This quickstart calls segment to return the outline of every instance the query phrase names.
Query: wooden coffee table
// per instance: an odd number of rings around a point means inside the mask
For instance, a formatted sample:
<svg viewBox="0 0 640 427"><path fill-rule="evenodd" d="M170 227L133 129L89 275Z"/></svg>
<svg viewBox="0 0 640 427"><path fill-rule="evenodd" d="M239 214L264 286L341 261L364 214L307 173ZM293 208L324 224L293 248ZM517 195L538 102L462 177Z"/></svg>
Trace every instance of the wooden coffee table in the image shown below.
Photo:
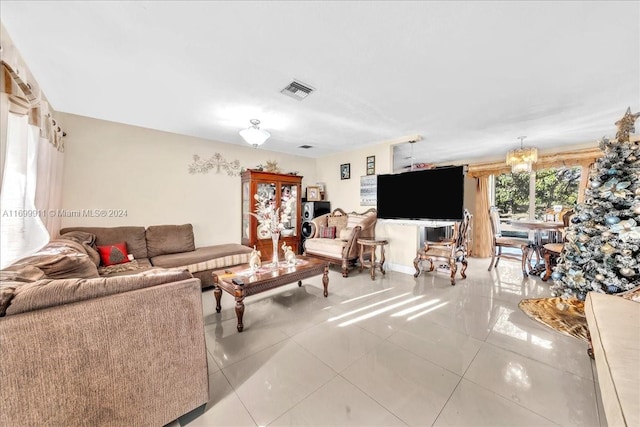
<svg viewBox="0 0 640 427"><path fill-rule="evenodd" d="M328 297L328 280L329 264L325 261L303 256L297 256L295 265L290 266L282 260L276 268L266 265L256 271L252 271L248 264L219 270L213 272L214 290L214 295L216 299L216 312L220 314L222 289L233 296L236 302L235 309L238 322L236 327L239 332L243 332L244 297L256 294L298 281L298 286L301 286L304 279L322 274L322 281L324 288L323 296ZM240 280L243 284L232 283L234 278Z"/></svg>

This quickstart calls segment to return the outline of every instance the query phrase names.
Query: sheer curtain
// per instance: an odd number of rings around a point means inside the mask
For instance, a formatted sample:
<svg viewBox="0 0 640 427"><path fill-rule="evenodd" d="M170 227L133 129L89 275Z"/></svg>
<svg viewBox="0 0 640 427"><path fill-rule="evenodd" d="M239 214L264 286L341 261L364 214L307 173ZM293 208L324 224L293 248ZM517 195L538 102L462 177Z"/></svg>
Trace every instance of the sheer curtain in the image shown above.
<svg viewBox="0 0 640 427"><path fill-rule="evenodd" d="M2 27L2 52L0 89L0 268L4 268L16 260L36 251L46 244L51 237L57 236L60 226L60 219L63 158L63 138L65 134L53 118L47 101Z"/></svg>
<svg viewBox="0 0 640 427"><path fill-rule="evenodd" d="M36 187L38 172L38 159L39 129L28 124L28 116L20 116L9 112L7 119L7 135L4 160L4 167L0 197L2 220L0 224L0 267L4 268L12 262L21 257L37 250L46 244L49 239L49 234L40 217L41 212L36 210L35 203Z"/></svg>

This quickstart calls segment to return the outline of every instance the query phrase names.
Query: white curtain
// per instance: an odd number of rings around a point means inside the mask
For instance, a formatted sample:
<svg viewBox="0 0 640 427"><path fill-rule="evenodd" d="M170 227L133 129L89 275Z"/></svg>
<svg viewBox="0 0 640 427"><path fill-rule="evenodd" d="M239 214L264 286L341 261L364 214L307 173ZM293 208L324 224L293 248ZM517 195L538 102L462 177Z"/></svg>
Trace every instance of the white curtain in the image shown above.
<svg viewBox="0 0 640 427"><path fill-rule="evenodd" d="M40 218L48 231L50 237L55 238L60 230L61 220L62 181L63 163L64 157L63 152L59 151L53 144L43 137L38 137L38 159L35 202L36 209L41 212Z"/></svg>
<svg viewBox="0 0 640 427"><path fill-rule="evenodd" d="M0 191L0 268L4 268L14 261L39 249L49 241L49 234L41 218L43 212L37 210L35 203L38 172L38 156L40 137L40 129L28 124L28 116L18 115L8 112L7 122L6 144L4 151L2 184Z"/></svg>

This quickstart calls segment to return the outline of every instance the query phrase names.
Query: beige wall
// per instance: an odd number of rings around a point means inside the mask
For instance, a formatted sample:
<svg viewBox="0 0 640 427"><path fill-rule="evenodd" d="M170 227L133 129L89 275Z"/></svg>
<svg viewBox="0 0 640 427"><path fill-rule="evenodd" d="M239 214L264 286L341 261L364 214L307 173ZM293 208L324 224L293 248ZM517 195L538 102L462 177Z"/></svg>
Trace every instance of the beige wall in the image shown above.
<svg viewBox="0 0 640 427"><path fill-rule="evenodd" d="M316 183L316 161L312 159L180 135L74 115L58 113L58 117L66 132L63 206L64 210L101 209L115 209L126 210L126 217L74 217L62 219L62 226L106 226L176 224L193 223L197 246L222 243L240 243L240 177L212 171L205 174L189 174L188 167L196 153L204 160L219 152L228 161L239 160L242 167L251 168L275 159L284 172L296 171L303 176L303 186Z"/></svg>

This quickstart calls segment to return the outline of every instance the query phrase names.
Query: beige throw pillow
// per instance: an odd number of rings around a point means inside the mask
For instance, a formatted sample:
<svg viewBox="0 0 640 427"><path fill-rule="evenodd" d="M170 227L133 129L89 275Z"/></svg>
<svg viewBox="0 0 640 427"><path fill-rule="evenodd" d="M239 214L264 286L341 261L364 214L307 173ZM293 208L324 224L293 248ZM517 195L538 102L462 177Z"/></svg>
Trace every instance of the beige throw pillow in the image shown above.
<svg viewBox="0 0 640 427"><path fill-rule="evenodd" d="M336 228L336 235L339 236L341 232L346 226L347 228L348 216L344 215L338 215L336 216L329 216L327 222L328 226L330 227L335 226Z"/></svg>

